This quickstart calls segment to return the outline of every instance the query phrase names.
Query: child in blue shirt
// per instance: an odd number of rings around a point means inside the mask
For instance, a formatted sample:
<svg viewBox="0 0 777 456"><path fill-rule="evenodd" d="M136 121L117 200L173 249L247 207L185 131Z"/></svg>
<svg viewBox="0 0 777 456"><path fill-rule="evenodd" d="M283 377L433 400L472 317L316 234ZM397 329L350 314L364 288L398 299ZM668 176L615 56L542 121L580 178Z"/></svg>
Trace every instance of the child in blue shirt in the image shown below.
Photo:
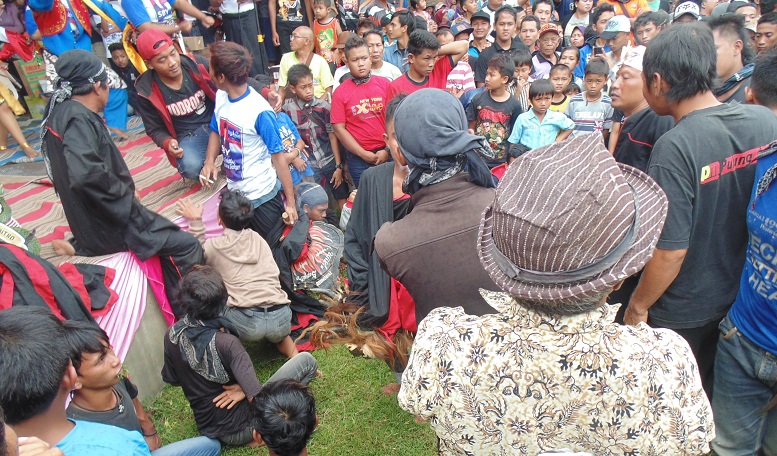
<svg viewBox="0 0 777 456"><path fill-rule="evenodd" d="M529 97L532 108L519 116L507 141L513 146L521 144L531 149L549 145L555 142L559 142L569 137L575 126L574 122L562 113L548 110L551 104L554 91L552 83L546 79L540 79L533 82L529 91Z"/></svg>

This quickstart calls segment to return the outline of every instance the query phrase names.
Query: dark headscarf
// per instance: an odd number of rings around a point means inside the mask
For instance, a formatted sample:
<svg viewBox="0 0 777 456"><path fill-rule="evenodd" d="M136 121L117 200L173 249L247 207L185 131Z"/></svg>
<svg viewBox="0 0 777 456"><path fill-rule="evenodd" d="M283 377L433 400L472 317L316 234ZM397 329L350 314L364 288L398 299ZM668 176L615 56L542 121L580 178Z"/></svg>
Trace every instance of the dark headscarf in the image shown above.
<svg viewBox="0 0 777 456"><path fill-rule="evenodd" d="M73 89L108 79L107 68L92 52L76 49L64 53L56 60L55 69L58 76L55 82L55 90L50 97L43 120L42 125L45 125L55 106L72 97ZM48 130L45 126L41 130L42 154L44 158L49 179L52 177L48 155L45 146L44 138Z"/></svg>
<svg viewBox="0 0 777 456"><path fill-rule="evenodd" d="M454 95L439 89L422 89L406 97L397 109L394 123L399 146L408 164L410 171L403 184L403 190L411 195L421 188L447 180L460 172L468 172L470 181L485 188L496 188L496 181L485 162L477 152L492 157L492 152L482 136L476 136L468 133L466 117L461 103Z"/></svg>
<svg viewBox="0 0 777 456"><path fill-rule="evenodd" d="M210 381L221 384L226 384L230 381L229 373L223 364L216 347L216 341L215 337L223 328L227 333L236 334L236 330L230 320L223 316L208 320L197 320L185 315L184 318L175 323L169 333L169 338L171 342L179 346L183 358L195 372Z"/></svg>

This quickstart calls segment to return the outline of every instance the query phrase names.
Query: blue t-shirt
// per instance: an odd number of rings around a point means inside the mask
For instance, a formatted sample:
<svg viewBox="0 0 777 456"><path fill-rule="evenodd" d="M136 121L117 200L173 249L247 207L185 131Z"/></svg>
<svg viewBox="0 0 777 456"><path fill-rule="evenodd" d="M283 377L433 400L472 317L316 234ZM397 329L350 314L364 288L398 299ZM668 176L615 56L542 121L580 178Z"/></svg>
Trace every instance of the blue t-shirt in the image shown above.
<svg viewBox="0 0 777 456"><path fill-rule="evenodd" d="M172 13L172 3L165 0L121 0L121 5L124 10L130 22L134 27L138 27L143 24L149 22L172 25L174 21Z"/></svg>
<svg viewBox="0 0 777 456"><path fill-rule="evenodd" d="M103 456L107 455L118 456L147 456L151 454L145 440L139 432L127 430L104 424L85 421L71 421L76 425L55 447L61 449L65 456Z"/></svg>
<svg viewBox="0 0 777 456"><path fill-rule="evenodd" d="M290 117L284 112L277 113L277 118L282 144L287 151L294 147L301 137L296 127ZM305 170L301 173L292 165L289 165L293 185L296 186L302 181L302 176L313 176L314 174L305 156L304 151L299 156L306 162L307 166Z"/></svg>
<svg viewBox="0 0 777 456"><path fill-rule="evenodd" d="M761 348L777 356L777 181L773 183L764 193L755 198L757 184L766 171L777 164L777 152L757 160L755 182L747 214L747 224L749 235L745 266L741 277L738 295L729 313L732 322L744 335Z"/></svg>

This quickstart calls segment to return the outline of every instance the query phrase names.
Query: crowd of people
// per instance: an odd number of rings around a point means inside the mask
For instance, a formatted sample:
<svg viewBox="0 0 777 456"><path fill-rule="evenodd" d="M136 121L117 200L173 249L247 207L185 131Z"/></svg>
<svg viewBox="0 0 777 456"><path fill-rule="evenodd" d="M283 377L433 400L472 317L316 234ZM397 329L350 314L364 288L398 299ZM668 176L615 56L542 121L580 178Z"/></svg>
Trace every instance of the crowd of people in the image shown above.
<svg viewBox="0 0 777 456"><path fill-rule="evenodd" d="M777 454L777 212L777 14L775 1L657 0L448 0L432 5L425 1L271 0L191 0L17 0L0 10L2 57L27 60L40 51L51 83L38 152L24 142L13 112L15 96L0 89L0 145L12 134L29 160L44 160L73 236L53 243L59 255L97 256L131 250L142 262L157 255L176 322L165 332L163 381L182 388L201 436L163 445L150 414L145 411L106 333L89 317L62 321L48 309L1 303L0 345L0 455L215 455L225 446L267 446L271 455L303 455L317 423L312 383L321 373L312 354L299 350L291 334L298 310L326 307L293 273L300 261L324 261L312 243L341 242L344 293L307 332L314 347L348 342L357 352L384 359L397 377L382 390L437 433L440 454L535 454L564 450L587 454ZM189 232L144 206L118 147L132 114L140 117L146 132L187 184L210 189L225 176L216 217L224 233L205 239L204 206L185 199L175 202ZM257 378L245 341L270 341L288 361L263 384ZM182 36L203 36L209 58L186 52ZM339 235L323 241L311 233L323 226ZM104 57L92 51L93 41L104 47Z"/></svg>

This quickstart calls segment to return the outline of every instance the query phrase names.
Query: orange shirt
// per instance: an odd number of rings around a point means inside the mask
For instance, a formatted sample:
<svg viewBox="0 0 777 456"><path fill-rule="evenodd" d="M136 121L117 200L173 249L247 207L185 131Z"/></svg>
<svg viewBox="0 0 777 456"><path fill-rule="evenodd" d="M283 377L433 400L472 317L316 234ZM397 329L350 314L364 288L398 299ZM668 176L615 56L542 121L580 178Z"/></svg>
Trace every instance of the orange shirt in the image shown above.
<svg viewBox="0 0 777 456"><path fill-rule="evenodd" d="M614 7L616 15L624 15L633 20L640 14L639 9L642 13L651 11L649 6L647 0L631 0L626 3L622 3L617 0L600 0L599 4L608 3Z"/></svg>

